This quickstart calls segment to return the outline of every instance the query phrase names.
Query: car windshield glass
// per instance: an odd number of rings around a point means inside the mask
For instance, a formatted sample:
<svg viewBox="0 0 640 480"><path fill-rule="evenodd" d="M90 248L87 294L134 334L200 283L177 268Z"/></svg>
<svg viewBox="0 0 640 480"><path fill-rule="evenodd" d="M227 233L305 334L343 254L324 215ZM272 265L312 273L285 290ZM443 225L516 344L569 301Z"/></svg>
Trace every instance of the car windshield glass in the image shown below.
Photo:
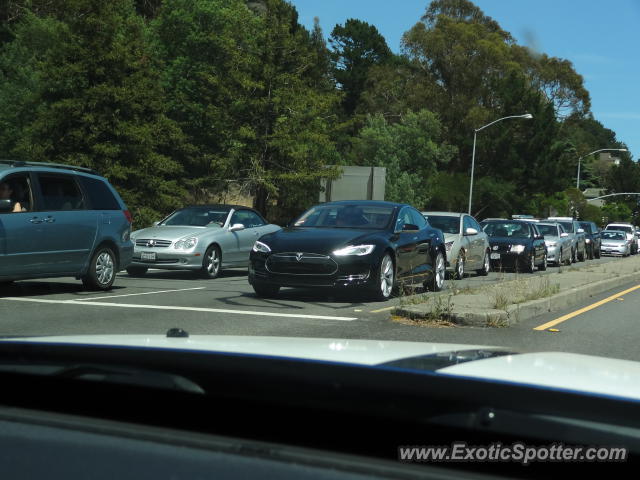
<svg viewBox="0 0 640 480"><path fill-rule="evenodd" d="M193 226L197 227L212 226L223 226L228 215L230 209L217 209L195 208L186 208L173 213L161 223L161 225L172 226Z"/></svg>
<svg viewBox="0 0 640 480"><path fill-rule="evenodd" d="M627 236L623 233L625 232L618 231L608 230L603 232L602 233L602 237L603 239L616 240L625 240Z"/></svg>
<svg viewBox="0 0 640 480"><path fill-rule="evenodd" d="M364 205L352 204L334 205L323 205L314 207L306 212L293 223L294 227L339 228L378 229L384 229L388 227L393 215L394 208L390 206Z"/></svg>
<svg viewBox="0 0 640 480"><path fill-rule="evenodd" d="M442 230L443 233L448 233L455 234L460 233L460 217L451 216L429 215L425 215L430 225L435 228Z"/></svg>
<svg viewBox="0 0 640 480"><path fill-rule="evenodd" d="M498 223L488 223L484 228L485 233L490 237L502 237L525 238L529 238L529 230L526 224L506 222L500 222Z"/></svg>
<svg viewBox="0 0 640 480"><path fill-rule="evenodd" d="M558 236L558 228L553 225L549 225L539 224L537 225L538 229L543 236Z"/></svg>
<svg viewBox="0 0 640 480"><path fill-rule="evenodd" d="M584 229L586 233L595 233L595 228L592 228L592 226L590 223L586 222L581 222L579 223L580 227Z"/></svg>
<svg viewBox="0 0 640 480"><path fill-rule="evenodd" d="M564 229L567 233L574 233L574 226L572 222L557 222L561 224Z"/></svg>
<svg viewBox="0 0 640 480"><path fill-rule="evenodd" d="M607 226L605 230L621 231L629 233L632 233L633 230L632 227L627 226L623 226L616 225L612 226Z"/></svg>

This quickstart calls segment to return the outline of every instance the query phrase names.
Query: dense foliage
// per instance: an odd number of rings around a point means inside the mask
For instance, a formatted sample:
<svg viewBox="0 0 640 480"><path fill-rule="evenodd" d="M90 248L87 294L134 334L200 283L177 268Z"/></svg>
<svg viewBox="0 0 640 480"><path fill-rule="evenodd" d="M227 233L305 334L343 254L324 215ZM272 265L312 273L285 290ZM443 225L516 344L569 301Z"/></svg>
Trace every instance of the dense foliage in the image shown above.
<svg viewBox="0 0 640 480"><path fill-rule="evenodd" d="M339 165L383 166L387 168L387 199L409 202L421 209L467 210L473 130L504 116L531 113L533 120L508 120L477 133L473 213L481 217L528 213L537 215L572 214L597 221L637 219L637 197L617 197L601 211L587 203L575 186L578 158L598 149L626 147L590 113L590 96L570 61L531 52L468 0L433 0L415 25L405 33L400 54L394 54L375 26L354 18L332 27L326 43L318 21L311 31L299 23L295 7L282 0L9 0L0 7L0 155L5 158L71 163L97 168L119 189L141 226L183 203L205 202L228 190L250 193L256 207L280 223L317 200L321 178L339 175ZM582 164L581 188L600 188L610 193L640 191L640 167L624 152L617 167L586 155Z"/></svg>

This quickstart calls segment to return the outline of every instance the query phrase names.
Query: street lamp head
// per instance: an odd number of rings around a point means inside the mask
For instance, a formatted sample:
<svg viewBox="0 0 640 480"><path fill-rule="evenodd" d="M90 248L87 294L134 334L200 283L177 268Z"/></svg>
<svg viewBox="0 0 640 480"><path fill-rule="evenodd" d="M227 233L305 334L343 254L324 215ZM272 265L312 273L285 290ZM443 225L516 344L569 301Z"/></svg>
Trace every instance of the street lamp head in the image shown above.
<svg viewBox="0 0 640 480"><path fill-rule="evenodd" d="M532 119L533 117L533 115L528 113L521 116L523 117L521 118L526 119Z"/></svg>

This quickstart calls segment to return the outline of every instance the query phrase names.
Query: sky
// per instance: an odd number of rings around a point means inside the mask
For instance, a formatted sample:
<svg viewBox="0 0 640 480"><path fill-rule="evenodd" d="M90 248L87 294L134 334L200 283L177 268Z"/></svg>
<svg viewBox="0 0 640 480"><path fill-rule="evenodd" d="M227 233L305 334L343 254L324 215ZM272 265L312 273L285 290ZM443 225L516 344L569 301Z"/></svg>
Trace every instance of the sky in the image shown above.
<svg viewBox="0 0 640 480"><path fill-rule="evenodd" d="M604 126L616 132L618 140L625 143L636 161L640 156L640 0L614 0L606 2L599 0L477 0L473 2L514 36L518 43L549 55L570 60L577 72L584 77L585 85L591 96L592 113ZM298 9L300 22L311 29L315 17L319 18L325 37L329 35L334 26L352 17L374 25L386 39L389 46L394 52L399 52L402 34L418 22L430 1L423 0L288 0Z"/></svg>

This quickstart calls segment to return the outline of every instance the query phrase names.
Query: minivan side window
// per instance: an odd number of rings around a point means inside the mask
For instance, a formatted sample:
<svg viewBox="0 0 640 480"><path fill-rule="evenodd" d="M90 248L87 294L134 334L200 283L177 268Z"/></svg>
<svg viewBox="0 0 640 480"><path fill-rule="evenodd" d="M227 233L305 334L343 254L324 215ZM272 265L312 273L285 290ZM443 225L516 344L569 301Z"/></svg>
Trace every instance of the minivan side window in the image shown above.
<svg viewBox="0 0 640 480"><path fill-rule="evenodd" d="M83 196L74 178L70 175L50 174L39 174L38 177L43 203L39 210L52 211L77 210L85 208Z"/></svg>
<svg viewBox="0 0 640 480"><path fill-rule="evenodd" d="M79 176L78 178L80 181L88 198L90 204L89 208L96 210L120 210L121 208L118 201L114 196L107 184L103 181L85 176Z"/></svg>
<svg viewBox="0 0 640 480"><path fill-rule="evenodd" d="M11 200L12 208L9 212L0 212L1 213L14 213L27 212L32 210L33 200L31 186L28 175L26 174L14 174L0 180L0 199Z"/></svg>

